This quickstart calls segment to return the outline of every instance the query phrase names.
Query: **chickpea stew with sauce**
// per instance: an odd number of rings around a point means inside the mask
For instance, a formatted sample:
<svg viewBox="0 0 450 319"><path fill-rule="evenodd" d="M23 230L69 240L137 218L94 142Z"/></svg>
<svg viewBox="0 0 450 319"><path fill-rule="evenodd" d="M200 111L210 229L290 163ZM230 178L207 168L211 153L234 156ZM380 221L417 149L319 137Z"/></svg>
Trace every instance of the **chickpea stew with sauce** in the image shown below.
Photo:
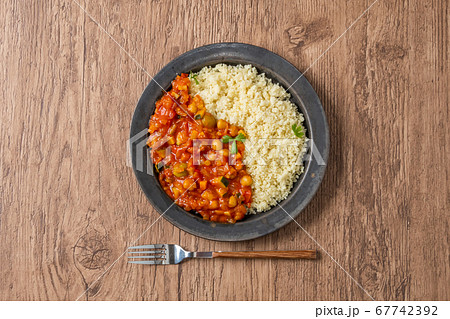
<svg viewBox="0 0 450 319"><path fill-rule="evenodd" d="M225 223L234 223L244 217L252 201L252 178L247 172L243 161L245 146L243 141L247 138L243 128L231 124L221 119L217 120L213 115L207 112L202 98L198 95L192 97L189 93L190 81L187 74L180 74L172 83L172 89L156 102L156 109L150 120L149 127L150 137L147 143L151 150L151 156L159 175L159 181L164 190L175 203L187 211L195 211L206 220Z"/></svg>

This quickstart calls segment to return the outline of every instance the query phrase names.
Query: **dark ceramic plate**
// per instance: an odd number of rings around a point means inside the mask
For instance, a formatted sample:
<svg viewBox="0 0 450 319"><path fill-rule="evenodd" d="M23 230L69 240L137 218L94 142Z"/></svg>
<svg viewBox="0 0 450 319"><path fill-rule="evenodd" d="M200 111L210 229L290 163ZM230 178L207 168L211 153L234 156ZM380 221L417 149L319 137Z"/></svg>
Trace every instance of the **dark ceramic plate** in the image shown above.
<svg viewBox="0 0 450 319"><path fill-rule="evenodd" d="M324 174L329 150L329 132L325 114L321 104L315 92L309 83L294 66L281 57L265 49L250 45L238 43L221 43L204 46L187 52L173 60L162 69L147 86L138 103L131 123L130 142L130 147L133 169L143 191L153 206L166 219L174 225L187 232L208 239L224 241L237 241L253 239L270 233L284 226L293 220L309 202L317 190ZM248 215L242 220L234 224L223 224L206 221L197 215L185 211L174 203L166 194L161 187L153 167L150 162L145 143L149 120L154 111L155 103L162 95L162 88L169 90L173 79L179 74L199 71L202 67L218 64L218 63L252 65L274 81L289 89L291 96L291 101L298 106L305 119L304 125L307 129L307 137L313 141L308 151L310 160L305 161L305 171L294 185L289 197L280 203L286 211L283 211L278 205L268 211L257 215Z"/></svg>

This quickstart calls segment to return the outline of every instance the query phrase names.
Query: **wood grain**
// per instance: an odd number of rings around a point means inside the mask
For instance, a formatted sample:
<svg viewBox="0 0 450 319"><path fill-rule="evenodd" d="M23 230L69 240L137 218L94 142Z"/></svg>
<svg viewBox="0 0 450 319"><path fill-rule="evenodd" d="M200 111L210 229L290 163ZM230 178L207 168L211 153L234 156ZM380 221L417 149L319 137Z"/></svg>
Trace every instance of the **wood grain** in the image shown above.
<svg viewBox="0 0 450 319"><path fill-rule="evenodd" d="M79 1L87 14L72 0L22 1L0 1L0 71L2 109L0 137L0 300L229 300L368 300L368 294L378 300L449 300L449 260L450 162L448 51L448 0L379 1L321 57L322 53L362 14L372 1L151 1ZM194 237L176 228L159 216L146 200L126 162L126 145L131 117L136 103L152 75L181 53L202 45L227 41L237 41L261 46L281 55L303 71L320 97L329 120L331 139L331 152L326 176L315 198L296 220L308 233L293 223L270 235L256 240L237 243L214 242ZM139 266L127 264L122 253L142 234L137 243L177 243L189 250L209 251L280 250L320 249L322 257L316 261L294 260L238 260L232 259L192 260L177 266ZM333 257L348 273L344 272L329 256Z"/></svg>

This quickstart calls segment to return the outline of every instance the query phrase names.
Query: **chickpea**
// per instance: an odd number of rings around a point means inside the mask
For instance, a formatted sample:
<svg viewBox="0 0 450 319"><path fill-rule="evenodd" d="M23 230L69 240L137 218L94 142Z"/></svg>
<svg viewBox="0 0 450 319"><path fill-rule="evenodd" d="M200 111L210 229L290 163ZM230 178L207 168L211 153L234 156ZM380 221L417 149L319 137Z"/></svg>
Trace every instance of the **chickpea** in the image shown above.
<svg viewBox="0 0 450 319"><path fill-rule="evenodd" d="M235 169L232 167L231 166L229 170L225 175L225 177L229 179L234 179L236 177L237 173L236 169Z"/></svg>
<svg viewBox="0 0 450 319"><path fill-rule="evenodd" d="M209 113L206 113L203 118L202 121L202 123L205 127L210 128L214 128L216 125L216 120L214 116Z"/></svg>
<svg viewBox="0 0 450 319"><path fill-rule="evenodd" d="M196 188L196 184L194 180L191 178L187 178L183 183L183 187L186 189L188 189L192 190Z"/></svg>
<svg viewBox="0 0 450 319"><path fill-rule="evenodd" d="M245 175L240 179L240 183L244 186L248 186L252 185L252 179L249 175Z"/></svg>
<svg viewBox="0 0 450 319"><path fill-rule="evenodd" d="M221 120L218 120L217 124L217 128L220 129L226 129L228 124L225 120L219 119Z"/></svg>
<svg viewBox="0 0 450 319"><path fill-rule="evenodd" d="M229 129L230 134L233 138L234 137L238 135L238 131L239 131L237 127L233 125L231 125Z"/></svg>
<svg viewBox="0 0 450 319"><path fill-rule="evenodd" d="M219 202L217 200L213 200L210 202L209 209L215 209L219 208Z"/></svg>
<svg viewBox="0 0 450 319"><path fill-rule="evenodd" d="M211 191L207 190L205 190L201 195L202 198L209 200L213 200L215 196L214 195Z"/></svg>
<svg viewBox="0 0 450 319"><path fill-rule="evenodd" d="M170 137L169 137L168 141L167 141L169 145L171 145L175 144L175 140L172 136Z"/></svg>
<svg viewBox="0 0 450 319"><path fill-rule="evenodd" d="M221 150L223 145L222 146L222 142L218 139L214 139L216 140L213 140L212 144L212 148L215 150Z"/></svg>
<svg viewBox="0 0 450 319"><path fill-rule="evenodd" d="M176 199L182 194L182 191L179 189L175 187L173 187L172 190L173 194Z"/></svg>
<svg viewBox="0 0 450 319"><path fill-rule="evenodd" d="M188 105L188 109L191 113L195 114L196 113L198 109L196 105L194 104L196 103L192 103Z"/></svg>
<svg viewBox="0 0 450 319"><path fill-rule="evenodd" d="M225 162L222 157L220 157L216 159L215 164L215 165L220 166L224 166L226 164L226 160Z"/></svg>
<svg viewBox="0 0 450 319"><path fill-rule="evenodd" d="M215 152L211 151L206 154L206 158L211 161L215 161L216 160L216 156Z"/></svg>
<svg viewBox="0 0 450 319"><path fill-rule="evenodd" d="M187 162L189 160L190 156L190 154L186 152L182 154L180 158L180 161L183 162Z"/></svg>
<svg viewBox="0 0 450 319"><path fill-rule="evenodd" d="M195 168L191 166L186 169L189 175L194 175L195 171Z"/></svg>
<svg viewBox="0 0 450 319"><path fill-rule="evenodd" d="M200 199L199 198L195 209L198 209L205 208L209 205L209 201L205 199L201 198Z"/></svg>
<svg viewBox="0 0 450 319"><path fill-rule="evenodd" d="M225 157L228 157L229 155L229 150L228 149L224 149L220 151L221 155Z"/></svg>
<svg viewBox="0 0 450 319"><path fill-rule="evenodd" d="M235 196L231 196L229 199L228 205L230 206L228 207L234 208L237 204L237 198Z"/></svg>
<svg viewBox="0 0 450 319"><path fill-rule="evenodd" d="M242 170L244 165L243 164L241 161L237 161L235 165L236 170L238 171Z"/></svg>

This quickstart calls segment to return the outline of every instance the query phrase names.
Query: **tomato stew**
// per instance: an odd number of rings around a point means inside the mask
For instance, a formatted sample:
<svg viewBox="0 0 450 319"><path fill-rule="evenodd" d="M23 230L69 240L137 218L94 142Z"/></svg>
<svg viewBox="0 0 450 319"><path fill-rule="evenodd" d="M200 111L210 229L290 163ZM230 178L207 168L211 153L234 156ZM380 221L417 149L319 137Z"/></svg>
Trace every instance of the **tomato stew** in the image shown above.
<svg viewBox="0 0 450 319"><path fill-rule="evenodd" d="M159 175L159 180L166 193L181 207L187 211L194 211L198 213L206 220L227 223L233 223L243 218L252 201L251 178L243 164L245 131L240 127L230 124L223 120L216 120L214 116L206 111L203 101L199 95L193 97L189 95L190 81L187 74L181 74L172 83L172 89L156 102L155 114L150 118L149 129L150 137L147 144L151 149L151 156Z"/></svg>

